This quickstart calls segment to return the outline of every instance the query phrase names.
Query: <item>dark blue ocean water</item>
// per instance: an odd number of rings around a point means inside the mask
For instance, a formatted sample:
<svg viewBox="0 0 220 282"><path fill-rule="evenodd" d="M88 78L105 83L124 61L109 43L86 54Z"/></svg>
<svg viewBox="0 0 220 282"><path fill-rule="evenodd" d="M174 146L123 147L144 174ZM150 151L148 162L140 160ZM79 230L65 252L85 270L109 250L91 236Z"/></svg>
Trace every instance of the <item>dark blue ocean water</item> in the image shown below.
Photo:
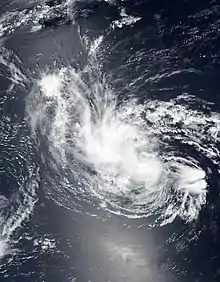
<svg viewBox="0 0 220 282"><path fill-rule="evenodd" d="M220 97L220 53L219 49L220 13L220 6L217 1L78 1L71 7L60 1L37 2L20 0L20 1L0 1L0 33L1 37L0 54L0 194L3 199L0 203L1 213L0 230L8 226L1 240L7 239L8 250L0 259L0 281L20 282L65 282L70 281L89 282L163 282L182 281L193 282L220 281L220 260L219 229L220 219L218 155L216 153L215 163L186 144L173 144L179 151L185 153L198 160L202 168L207 172L208 191L205 205L201 208L198 218L188 223L181 218L176 218L172 223L162 226L151 227L149 218L130 218L114 214L99 207L96 199L80 201L80 192L76 192L76 200L71 193L66 194L63 202L64 189L62 185L64 170L57 173L46 142L40 134L37 139L32 136L25 108L27 97L43 71L53 70L57 67L68 66L78 69L84 68L88 62L88 53L82 41L84 37L94 40L99 36L104 37L97 57L101 70L112 82L112 87L117 94L119 103L135 98L142 105L149 99L167 102L186 92L195 97L190 109L199 110L208 115L212 112L219 113ZM140 19L134 23L112 28L112 24L119 19L122 7L130 15ZM35 24L41 28L33 32L32 28ZM71 200L75 203L75 208L68 204ZM72 182L74 188L79 184ZM36 187L33 192L29 186ZM22 209L27 216L22 216ZM20 220L18 226L14 223Z"/></svg>

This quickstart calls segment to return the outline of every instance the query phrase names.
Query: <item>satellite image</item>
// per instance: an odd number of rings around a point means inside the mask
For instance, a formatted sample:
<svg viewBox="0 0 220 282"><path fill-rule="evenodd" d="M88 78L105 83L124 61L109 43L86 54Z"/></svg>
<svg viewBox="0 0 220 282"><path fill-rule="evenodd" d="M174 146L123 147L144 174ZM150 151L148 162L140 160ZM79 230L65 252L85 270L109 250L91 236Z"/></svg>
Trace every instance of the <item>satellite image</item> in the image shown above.
<svg viewBox="0 0 220 282"><path fill-rule="evenodd" d="M0 0L0 282L196 282L220 282L220 3L216 0L132 0Z"/></svg>

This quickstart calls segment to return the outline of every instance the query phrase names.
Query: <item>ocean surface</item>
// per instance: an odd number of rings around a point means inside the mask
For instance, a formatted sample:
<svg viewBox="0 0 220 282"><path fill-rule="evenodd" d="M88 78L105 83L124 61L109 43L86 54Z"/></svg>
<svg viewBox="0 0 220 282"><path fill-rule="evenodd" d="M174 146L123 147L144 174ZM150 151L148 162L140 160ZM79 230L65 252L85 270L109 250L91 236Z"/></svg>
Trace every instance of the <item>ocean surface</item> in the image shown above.
<svg viewBox="0 0 220 282"><path fill-rule="evenodd" d="M110 1L80 0L31 1L26 0L0 1L0 263L0 282L137 282L212 282L220 280L220 67L220 5L218 1L168 0Z"/></svg>

